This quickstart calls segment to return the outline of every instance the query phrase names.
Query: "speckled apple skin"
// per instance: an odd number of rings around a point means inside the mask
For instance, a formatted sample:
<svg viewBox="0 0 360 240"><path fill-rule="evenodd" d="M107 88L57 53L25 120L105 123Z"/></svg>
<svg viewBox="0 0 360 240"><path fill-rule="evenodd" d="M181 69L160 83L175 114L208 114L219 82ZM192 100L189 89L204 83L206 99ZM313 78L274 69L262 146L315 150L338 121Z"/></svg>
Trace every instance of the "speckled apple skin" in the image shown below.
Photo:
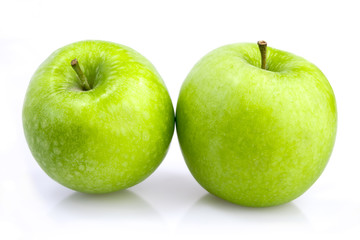
<svg viewBox="0 0 360 240"><path fill-rule="evenodd" d="M82 192L93 193L105 193L127 188L140 182L150 175L159 165L165 156L174 131L174 112L171 100L165 85L160 76L152 64L137 52L125 46L105 41L83 41L68 45L56 51L43 62L33 76L27 91L23 108L23 125L26 139L33 155L43 170L52 178L66 187ZM69 63L76 57L92 87L91 91L82 91L76 74Z"/></svg>
<svg viewBox="0 0 360 240"><path fill-rule="evenodd" d="M318 178L326 166L334 145L337 125L337 115L335 97L329 82L318 68L304 59L287 52L269 48L267 53L268 71L260 68L260 54L257 44L242 43L224 46L211 52L200 60L192 69L182 86L178 99L176 120L178 137L183 155L187 165L195 179L209 192L228 201L245 206L262 207L283 204L296 198L306 191Z"/></svg>

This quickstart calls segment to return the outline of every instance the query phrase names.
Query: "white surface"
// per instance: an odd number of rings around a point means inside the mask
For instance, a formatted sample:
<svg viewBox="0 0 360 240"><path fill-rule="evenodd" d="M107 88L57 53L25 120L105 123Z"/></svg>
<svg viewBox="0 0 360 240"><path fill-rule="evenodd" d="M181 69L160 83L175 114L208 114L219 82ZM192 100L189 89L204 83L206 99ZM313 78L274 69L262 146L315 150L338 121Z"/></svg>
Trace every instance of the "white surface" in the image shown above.
<svg viewBox="0 0 360 240"><path fill-rule="evenodd" d="M356 1L260 1L126 1L57 1L2 1L0 3L0 171L0 239L95 239L108 237L120 239L141 238L172 239L183 238L192 239L205 237L218 238L225 236L276 239L282 236L294 238L317 238L321 235L337 238L341 235L360 237L360 156L359 152L360 118L360 88L358 33L360 18ZM42 171L31 155L23 136L21 117L22 102L31 76L41 62L56 49L66 44L83 39L99 39L113 41L130 46L145 56L156 66L166 83L175 106L182 82L196 61L209 51L222 45L235 42L255 42L263 38L273 47L295 53L316 64L327 76L336 94L339 119L337 139L331 159L323 174L310 190L291 203L277 207L261 209L245 208L231 204L207 194L191 176L183 160L175 133L168 155L155 173L145 181L125 191L98 196L76 193L63 187L52 180Z"/></svg>

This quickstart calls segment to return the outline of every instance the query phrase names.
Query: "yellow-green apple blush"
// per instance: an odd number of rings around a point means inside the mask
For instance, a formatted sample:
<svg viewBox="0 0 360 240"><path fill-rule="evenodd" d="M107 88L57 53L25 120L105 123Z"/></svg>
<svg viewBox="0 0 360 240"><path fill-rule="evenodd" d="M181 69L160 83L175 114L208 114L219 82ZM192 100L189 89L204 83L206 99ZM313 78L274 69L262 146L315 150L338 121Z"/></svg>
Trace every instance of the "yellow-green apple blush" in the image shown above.
<svg viewBox="0 0 360 240"><path fill-rule="evenodd" d="M26 139L33 156L41 167L50 177L66 187L82 192L93 193L105 193L127 188L140 182L150 175L159 165L165 156L173 134L174 126L174 113L173 106L164 82L152 64L144 57L129 47L105 41L82 41L71 44L59 49L50 55L39 67L32 78L27 91L23 107L23 125Z"/></svg>
<svg viewBox="0 0 360 240"><path fill-rule="evenodd" d="M325 168L334 146L337 124L337 114L334 93L326 77L315 65L300 57L284 51L266 47L266 42L259 40L258 45L249 43L232 44L218 48L203 57L193 68L182 85L177 105L176 116L177 131L181 149L187 165L195 179L209 192L228 201L245 206L262 207L277 205L291 201L305 192L318 178Z"/></svg>

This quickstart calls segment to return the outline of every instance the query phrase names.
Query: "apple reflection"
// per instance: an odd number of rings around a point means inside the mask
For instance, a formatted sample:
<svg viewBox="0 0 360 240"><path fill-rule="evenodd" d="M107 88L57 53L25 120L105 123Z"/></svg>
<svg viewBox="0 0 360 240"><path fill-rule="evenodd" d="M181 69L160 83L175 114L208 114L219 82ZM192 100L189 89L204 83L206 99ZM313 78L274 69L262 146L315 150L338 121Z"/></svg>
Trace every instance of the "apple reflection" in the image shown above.
<svg viewBox="0 0 360 240"><path fill-rule="evenodd" d="M138 224L151 225L158 225L162 223L162 219L156 210L147 202L138 195L131 191L127 190L123 190L117 192L99 195L93 195L80 193L76 192L63 200L49 213L50 217L56 221L63 223L82 221L97 223L109 222L126 224L130 224L136 221Z"/></svg>
<svg viewBox="0 0 360 240"><path fill-rule="evenodd" d="M300 209L292 202L278 206L263 208L257 208L245 207L231 203L210 194L205 194L189 208L188 212L184 216L178 227L179 232L188 232L197 231L201 228L208 233L213 233L228 232L246 230L247 233L250 230L254 230L254 233L258 233L262 231L291 231L295 229L307 228L310 227L309 221Z"/></svg>

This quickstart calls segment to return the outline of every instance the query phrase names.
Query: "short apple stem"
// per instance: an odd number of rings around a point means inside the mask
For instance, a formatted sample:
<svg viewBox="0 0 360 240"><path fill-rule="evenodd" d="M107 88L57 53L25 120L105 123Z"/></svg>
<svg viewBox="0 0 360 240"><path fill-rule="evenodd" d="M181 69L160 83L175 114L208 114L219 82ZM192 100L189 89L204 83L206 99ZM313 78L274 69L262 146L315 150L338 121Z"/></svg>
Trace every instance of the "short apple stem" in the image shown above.
<svg viewBox="0 0 360 240"><path fill-rule="evenodd" d="M77 59L76 58L71 61L71 65L74 70L77 74L78 77L80 81L80 83L83 89L87 91L91 89L88 82L86 77L82 70L81 69Z"/></svg>
<svg viewBox="0 0 360 240"><path fill-rule="evenodd" d="M261 40L256 43L258 44L261 55L261 67L262 69L266 69L266 62L267 46L267 42L263 40Z"/></svg>

